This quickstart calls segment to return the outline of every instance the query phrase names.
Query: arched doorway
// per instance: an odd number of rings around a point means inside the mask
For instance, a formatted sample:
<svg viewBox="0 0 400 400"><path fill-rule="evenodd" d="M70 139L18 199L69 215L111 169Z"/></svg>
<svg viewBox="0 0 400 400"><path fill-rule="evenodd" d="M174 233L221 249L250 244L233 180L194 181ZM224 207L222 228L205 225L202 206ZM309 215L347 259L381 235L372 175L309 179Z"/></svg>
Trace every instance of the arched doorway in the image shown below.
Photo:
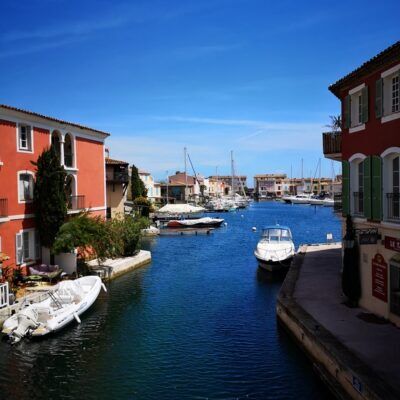
<svg viewBox="0 0 400 400"><path fill-rule="evenodd" d="M74 167L74 157L73 151L74 147L73 144L73 139L72 134L68 133L65 135L64 148L64 165L67 167Z"/></svg>
<svg viewBox="0 0 400 400"><path fill-rule="evenodd" d="M60 162L62 161L61 158L61 135L59 131L55 130L52 132L51 139L51 145L55 150L60 160Z"/></svg>

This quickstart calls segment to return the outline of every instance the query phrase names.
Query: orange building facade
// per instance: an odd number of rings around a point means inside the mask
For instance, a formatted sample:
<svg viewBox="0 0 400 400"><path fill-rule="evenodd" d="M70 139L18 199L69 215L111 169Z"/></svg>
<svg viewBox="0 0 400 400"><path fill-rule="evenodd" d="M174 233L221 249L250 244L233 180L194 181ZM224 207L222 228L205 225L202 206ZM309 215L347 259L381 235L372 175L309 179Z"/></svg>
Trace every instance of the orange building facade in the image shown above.
<svg viewBox="0 0 400 400"><path fill-rule="evenodd" d="M105 163L105 151L104 142L109 134L105 132L8 106L0 105L0 251L11 257L3 266L13 266L24 267L37 263L41 258L41 251L40 240L35 225L33 205L33 190L35 182L35 166L31 163L36 161L44 149L54 145L58 153L68 175L67 179L68 213L73 214L85 210L98 215L105 216L106 208Z"/></svg>

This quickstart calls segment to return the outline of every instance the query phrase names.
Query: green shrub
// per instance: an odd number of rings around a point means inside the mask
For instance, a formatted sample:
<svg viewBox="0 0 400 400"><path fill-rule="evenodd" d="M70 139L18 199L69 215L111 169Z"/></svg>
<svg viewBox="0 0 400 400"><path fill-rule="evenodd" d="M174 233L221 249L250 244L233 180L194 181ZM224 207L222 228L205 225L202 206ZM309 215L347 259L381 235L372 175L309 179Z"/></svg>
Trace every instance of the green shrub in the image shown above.
<svg viewBox="0 0 400 400"><path fill-rule="evenodd" d="M133 201L134 207L134 208L140 216L148 218L150 213L150 212L154 211L151 203L147 198L143 197L138 197Z"/></svg>

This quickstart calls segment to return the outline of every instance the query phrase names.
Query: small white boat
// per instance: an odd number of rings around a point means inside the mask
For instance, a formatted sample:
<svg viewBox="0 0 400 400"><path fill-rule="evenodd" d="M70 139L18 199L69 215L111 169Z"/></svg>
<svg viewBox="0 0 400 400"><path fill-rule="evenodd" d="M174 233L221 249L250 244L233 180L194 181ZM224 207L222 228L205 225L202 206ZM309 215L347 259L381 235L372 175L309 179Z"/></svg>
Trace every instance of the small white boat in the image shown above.
<svg viewBox="0 0 400 400"><path fill-rule="evenodd" d="M262 235L254 253L259 263L260 267L272 272L273 271L288 267L295 253L295 249L290 229L287 227L276 225L265 227L262 231Z"/></svg>
<svg viewBox="0 0 400 400"><path fill-rule="evenodd" d="M311 198L310 196L309 203L312 205L323 205L324 201L324 199L320 197L316 196L312 196Z"/></svg>
<svg viewBox="0 0 400 400"><path fill-rule="evenodd" d="M150 226L150 227L142 229L141 231L144 237L145 236L147 237L152 236L156 236L160 234L160 229L154 226Z"/></svg>
<svg viewBox="0 0 400 400"><path fill-rule="evenodd" d="M310 204L310 195L304 194L298 194L300 195L293 196L291 199L292 204Z"/></svg>
<svg viewBox="0 0 400 400"><path fill-rule="evenodd" d="M189 228L200 227L204 228L209 227L219 227L224 221L224 219L217 218L203 217L205 218L193 219L172 220L167 223L167 227L170 228Z"/></svg>
<svg viewBox="0 0 400 400"><path fill-rule="evenodd" d="M96 300L102 287L106 292L106 289L100 278L96 276L87 276L71 281L63 281L56 285L54 289L48 292L48 298L40 302L31 304L6 320L3 325L2 333L7 334L13 343L19 342L25 336L42 336L59 330L71 322L75 319L79 323L81 322L79 316L89 308Z"/></svg>
<svg viewBox="0 0 400 400"><path fill-rule="evenodd" d="M323 202L323 206L326 207L333 207L334 205L334 200L329 198L325 198Z"/></svg>

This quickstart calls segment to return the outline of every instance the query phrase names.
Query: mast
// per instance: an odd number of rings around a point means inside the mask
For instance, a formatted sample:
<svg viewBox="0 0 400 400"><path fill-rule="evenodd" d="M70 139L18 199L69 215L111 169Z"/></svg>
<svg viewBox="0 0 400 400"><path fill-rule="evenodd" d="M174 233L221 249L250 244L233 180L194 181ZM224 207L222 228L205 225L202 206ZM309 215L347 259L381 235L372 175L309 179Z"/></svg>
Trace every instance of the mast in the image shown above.
<svg viewBox="0 0 400 400"><path fill-rule="evenodd" d="M231 176L232 192L232 198L236 197L235 196L234 189L234 165L233 156L233 152L231 149Z"/></svg>
<svg viewBox="0 0 400 400"><path fill-rule="evenodd" d="M166 182L167 189L166 198L166 203L169 204L169 176L168 176L169 174L167 169L166 173L167 177Z"/></svg>
<svg viewBox="0 0 400 400"><path fill-rule="evenodd" d="M188 192L188 188L187 171L187 150L185 146L184 149L184 159L185 177L185 199L184 199L187 203Z"/></svg>

